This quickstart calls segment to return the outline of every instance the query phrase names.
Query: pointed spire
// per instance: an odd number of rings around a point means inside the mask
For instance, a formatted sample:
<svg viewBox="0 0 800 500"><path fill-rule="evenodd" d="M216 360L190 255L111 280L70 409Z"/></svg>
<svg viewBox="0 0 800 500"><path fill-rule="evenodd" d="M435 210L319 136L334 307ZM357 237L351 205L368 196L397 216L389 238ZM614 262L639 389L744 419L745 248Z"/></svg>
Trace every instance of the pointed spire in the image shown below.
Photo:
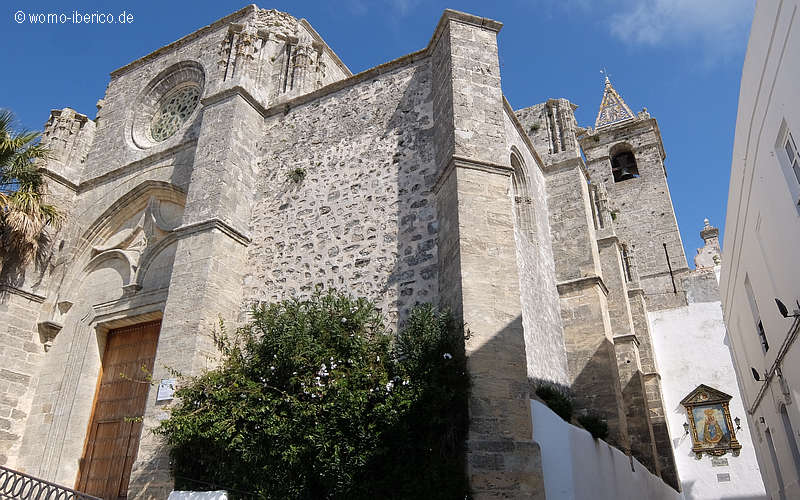
<svg viewBox="0 0 800 500"><path fill-rule="evenodd" d="M608 76L606 76L604 93L595 124L595 130L608 126L630 120L635 118L635 116L622 98L613 87Z"/></svg>

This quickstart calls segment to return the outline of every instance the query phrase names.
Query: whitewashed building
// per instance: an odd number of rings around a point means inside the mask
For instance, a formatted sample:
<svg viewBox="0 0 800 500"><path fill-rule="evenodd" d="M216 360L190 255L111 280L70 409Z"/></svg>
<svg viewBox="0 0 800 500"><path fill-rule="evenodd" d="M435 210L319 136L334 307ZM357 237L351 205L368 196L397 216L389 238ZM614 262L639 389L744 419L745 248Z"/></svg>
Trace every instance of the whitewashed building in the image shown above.
<svg viewBox="0 0 800 500"><path fill-rule="evenodd" d="M721 278L721 289L725 320L751 432L767 490L772 499L800 498L800 455L798 451L800 366L800 351L795 342L800 324L797 312L800 295L800 267L797 263L800 235L800 168L797 146L800 142L800 32L797 26L800 4L798 0L758 1L743 69L733 154ZM776 299L786 305L781 311Z"/></svg>

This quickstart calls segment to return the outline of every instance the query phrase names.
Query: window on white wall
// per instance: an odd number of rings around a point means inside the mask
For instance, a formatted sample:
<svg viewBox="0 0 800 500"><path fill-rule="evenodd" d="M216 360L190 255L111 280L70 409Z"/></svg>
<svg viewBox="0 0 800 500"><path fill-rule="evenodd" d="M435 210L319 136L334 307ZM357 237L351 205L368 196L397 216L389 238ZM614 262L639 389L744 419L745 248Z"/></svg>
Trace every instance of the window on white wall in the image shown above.
<svg viewBox="0 0 800 500"><path fill-rule="evenodd" d="M795 206L800 214L800 151L798 151L797 143L790 128L784 119L781 125L776 147L779 160Z"/></svg>
<svg viewBox="0 0 800 500"><path fill-rule="evenodd" d="M745 278L744 285L747 296L753 317L756 327L756 331L764 353L766 353L769 349L769 343L765 332L756 301L749 278L746 274Z"/></svg>
<svg viewBox="0 0 800 500"><path fill-rule="evenodd" d="M786 152L788 161L796 180L800 185L800 158L798 155L797 147L791 132L787 132L785 141L784 142L784 149Z"/></svg>

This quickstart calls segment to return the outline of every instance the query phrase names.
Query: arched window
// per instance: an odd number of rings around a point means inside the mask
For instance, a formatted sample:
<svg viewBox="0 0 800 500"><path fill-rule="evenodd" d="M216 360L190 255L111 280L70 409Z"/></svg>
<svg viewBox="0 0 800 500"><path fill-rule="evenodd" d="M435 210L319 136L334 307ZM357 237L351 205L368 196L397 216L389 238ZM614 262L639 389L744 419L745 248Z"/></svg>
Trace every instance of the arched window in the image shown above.
<svg viewBox="0 0 800 500"><path fill-rule="evenodd" d="M619 182L639 177L639 172L635 156L630 146L626 144L619 144L611 149L610 154L613 178L615 182Z"/></svg>
<svg viewBox="0 0 800 500"><path fill-rule="evenodd" d="M535 223L527 176L526 175L524 165L519 157L517 152L512 152L510 162L513 169L512 179L513 197L516 223L521 233L530 241L534 241L535 229Z"/></svg>

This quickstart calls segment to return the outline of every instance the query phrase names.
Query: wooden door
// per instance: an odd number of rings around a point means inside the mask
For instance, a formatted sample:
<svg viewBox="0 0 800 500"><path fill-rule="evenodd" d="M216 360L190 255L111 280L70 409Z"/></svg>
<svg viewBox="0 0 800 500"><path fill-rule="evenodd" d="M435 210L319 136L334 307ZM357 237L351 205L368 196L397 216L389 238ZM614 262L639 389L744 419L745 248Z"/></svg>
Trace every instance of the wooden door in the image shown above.
<svg viewBox="0 0 800 500"><path fill-rule="evenodd" d="M142 424L142 417L145 410L161 321L155 321L113 330L109 333L102 362L102 369L83 457L80 463L76 490L109 500L126 499L132 465L137 453Z"/></svg>

